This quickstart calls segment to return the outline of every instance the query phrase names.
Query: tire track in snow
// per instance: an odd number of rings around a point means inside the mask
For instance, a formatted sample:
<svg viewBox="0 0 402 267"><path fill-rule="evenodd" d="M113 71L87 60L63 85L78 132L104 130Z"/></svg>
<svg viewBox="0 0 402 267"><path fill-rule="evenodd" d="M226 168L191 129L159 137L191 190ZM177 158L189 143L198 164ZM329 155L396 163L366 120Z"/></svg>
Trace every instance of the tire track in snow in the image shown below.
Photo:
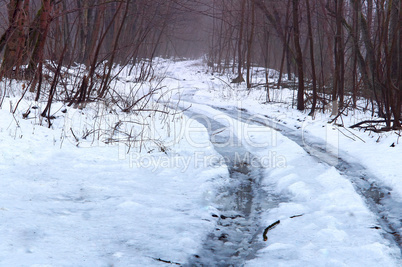
<svg viewBox="0 0 402 267"><path fill-rule="evenodd" d="M211 214L218 220L215 229L204 239L202 250L188 260L190 261L184 266L242 266L248 260L254 258L257 251L263 247L262 240L259 239L262 232L262 226L260 226L260 209L261 201L265 202L270 201L269 205L276 206L280 201L279 197L272 195L268 195L264 190L260 189L260 182L262 178L262 169L254 166L261 166L255 157L241 145L241 141L236 139L234 144L228 147L228 138L235 138L229 133L229 128L210 118L186 111L185 115L195 118L208 129L212 142L216 151L222 155L228 168L231 180L229 185L219 189L220 193L218 197L220 201L218 209L221 214Z"/></svg>
<svg viewBox="0 0 402 267"><path fill-rule="evenodd" d="M357 193L363 197L368 207L376 215L379 225L377 230L382 230L382 234L402 251L402 202L392 196L392 189L382 185L379 180L362 165L357 162L353 162L346 154L342 154L336 155L327 150L327 142L311 136L305 135L298 131L277 123L267 116L257 116L249 113L244 109L228 109L210 106L220 111L233 118L249 124L253 124L268 127L278 131L283 135L295 142L301 147L310 155L318 160L336 168L340 173L351 181Z"/></svg>

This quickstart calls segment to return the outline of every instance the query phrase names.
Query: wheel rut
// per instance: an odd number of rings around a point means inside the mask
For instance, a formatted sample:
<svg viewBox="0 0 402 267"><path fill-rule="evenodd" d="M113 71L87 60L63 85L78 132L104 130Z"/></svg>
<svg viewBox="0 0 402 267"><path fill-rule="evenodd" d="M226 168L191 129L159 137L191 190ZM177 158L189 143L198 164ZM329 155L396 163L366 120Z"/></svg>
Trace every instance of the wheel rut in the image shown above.
<svg viewBox="0 0 402 267"><path fill-rule="evenodd" d="M217 222L215 228L205 239L201 250L190 258L185 266L242 266L248 260L254 258L256 253L262 246L262 239L260 236L263 230L260 224L260 208L261 201L268 201L276 199L270 196L264 191L260 189L260 182L262 178L262 169L258 167L258 159L243 147L240 140L234 138L227 127L212 119L204 117L204 120L199 115L187 111L186 115L195 118L208 129L213 144L216 151L221 154L228 168L230 176L230 183L219 189L220 193L218 197L220 203L217 203L219 214L211 214Z"/></svg>
<svg viewBox="0 0 402 267"><path fill-rule="evenodd" d="M325 141L311 136L305 135L299 130L292 129L276 122L272 119L266 116L258 116L248 113L246 109L226 109L218 107L213 107L233 118L248 123L268 127L278 131L296 143L319 162L323 162L336 168L341 174L349 179L353 185L356 192L362 196L369 208L377 216L378 225L372 227L382 232L383 236L397 246L402 251L402 199L395 197L392 192L392 189L382 185L379 179L358 162L355 162L344 153L334 153L329 150Z"/></svg>

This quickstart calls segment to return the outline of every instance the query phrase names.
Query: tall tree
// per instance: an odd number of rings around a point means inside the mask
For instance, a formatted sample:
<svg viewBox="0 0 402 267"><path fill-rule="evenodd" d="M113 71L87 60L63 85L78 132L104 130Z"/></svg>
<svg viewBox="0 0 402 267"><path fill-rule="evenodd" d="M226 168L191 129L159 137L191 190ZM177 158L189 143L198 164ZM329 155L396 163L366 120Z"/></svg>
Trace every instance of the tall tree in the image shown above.
<svg viewBox="0 0 402 267"><path fill-rule="evenodd" d="M5 46L5 50L1 66L1 72L8 76L12 76L13 72L18 73L19 68L24 62L24 58L27 52L26 43L27 30L29 21L29 0L11 0L7 5L8 15L8 19L9 27L3 35L0 41L0 53Z"/></svg>
<svg viewBox="0 0 402 267"><path fill-rule="evenodd" d="M252 52L252 48L254 39L255 25L255 0L251 0L251 25L250 34L247 45L247 74L246 81L248 90L249 89L251 88L251 70Z"/></svg>
<svg viewBox="0 0 402 267"><path fill-rule="evenodd" d="M29 61L28 68L28 73L35 75L34 76L30 89L31 92L34 92L38 81L41 78L43 61L44 61L45 46L47 39L51 21L52 19L51 14L54 4L54 0L41 0L41 7L36 16L33 23L32 29L30 35L30 41L32 44L33 50ZM39 93L40 88L38 88Z"/></svg>
<svg viewBox="0 0 402 267"><path fill-rule="evenodd" d="M307 15L308 31L308 35L310 50L310 58L312 75L313 93L313 100L310 115L314 116L316 107L317 99L317 91L316 72L315 67L314 48L313 35L311 19L310 2L309 0L306 0Z"/></svg>
<svg viewBox="0 0 402 267"><path fill-rule="evenodd" d="M342 23L343 15L343 0L335 0L336 29L334 50L335 62L335 66L334 83L332 95L333 106L332 115L338 115L338 106L342 107L343 103L344 87L344 60L343 37L343 27ZM338 101L338 95L339 97L339 104Z"/></svg>
<svg viewBox="0 0 402 267"><path fill-rule="evenodd" d="M233 82L238 83L245 81L244 80L242 72L243 62L243 54L242 45L244 30L244 25L246 9L246 1L248 0L242 0L241 4L240 17L240 21L238 38L237 42L238 56L238 62L237 71L238 75L233 81Z"/></svg>
<svg viewBox="0 0 402 267"><path fill-rule="evenodd" d="M293 13L294 43L296 54L296 61L298 73L298 84L297 105L297 109L300 110L304 110L304 79L303 58L302 53L300 45L300 41L299 20L299 0L292 0L293 8Z"/></svg>

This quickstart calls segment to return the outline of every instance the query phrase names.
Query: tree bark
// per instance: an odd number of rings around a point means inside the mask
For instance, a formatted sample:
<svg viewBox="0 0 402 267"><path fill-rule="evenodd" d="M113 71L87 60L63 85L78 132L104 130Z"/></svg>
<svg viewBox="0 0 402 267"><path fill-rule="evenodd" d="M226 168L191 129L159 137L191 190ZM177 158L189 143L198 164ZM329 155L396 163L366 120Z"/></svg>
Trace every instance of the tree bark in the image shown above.
<svg viewBox="0 0 402 267"><path fill-rule="evenodd" d="M29 0L11 0L7 5L9 21L9 27L3 35L0 41L0 53L4 46L5 50L2 63L1 68L2 73L10 77L11 77L14 72L18 76L19 67L23 64L24 58L25 53L26 55L26 30L29 17Z"/></svg>
<svg viewBox="0 0 402 267"><path fill-rule="evenodd" d="M244 28L245 12L246 0L242 0L241 9L241 15L240 24L239 35L237 43L238 43L237 46L238 52L237 50L238 56L238 63L237 70L238 74L237 78L234 79L233 82L238 83L240 83L244 81L244 79L242 73L243 58L242 55L242 45Z"/></svg>
<svg viewBox="0 0 402 267"><path fill-rule="evenodd" d="M300 110L304 110L304 77L303 62L303 58L301 49L300 44L299 19L299 0L292 0L293 6L293 16L294 38L294 42L296 54L296 61L298 72L298 84L297 105L297 109Z"/></svg>
<svg viewBox="0 0 402 267"><path fill-rule="evenodd" d="M312 30L311 19L310 4L309 0L306 0L307 15L308 29L308 34L310 49L310 57L312 72L313 95L313 101L311 110L310 115L314 117L316 107L317 99L317 94L316 73L315 66L314 49L313 34Z"/></svg>
<svg viewBox="0 0 402 267"><path fill-rule="evenodd" d="M336 116L338 113L338 107L342 108L343 104L344 84L344 58L342 21L343 17L343 0L335 0L336 31L334 48L335 62L335 69L333 91L332 96L333 106L332 115ZM338 95L339 97L339 104L338 101Z"/></svg>
<svg viewBox="0 0 402 267"><path fill-rule="evenodd" d="M248 40L247 51L247 75L246 79L247 87L249 90L251 87L251 62L252 48L254 36L255 24L255 0L251 0L251 29L250 36Z"/></svg>
<svg viewBox="0 0 402 267"><path fill-rule="evenodd" d="M35 26L33 36L38 37L33 41L35 42L33 50L28 67L28 73L34 74L34 79L30 87L30 92L34 92L37 82L39 78L39 73L37 73L37 66L43 62L44 58L44 50L49 29L51 21L51 13L53 6L54 0L42 0L42 4L41 8L38 12L37 16L39 23L38 27Z"/></svg>
<svg viewBox="0 0 402 267"><path fill-rule="evenodd" d="M37 17L39 17L39 23L38 28L33 29L38 33L36 34L37 37L35 41L34 47L31 58L30 63L28 67L28 71L34 71L39 61L43 60L44 50L45 45L51 21L51 13L53 6L54 0L42 0L42 4L41 8L38 12Z"/></svg>

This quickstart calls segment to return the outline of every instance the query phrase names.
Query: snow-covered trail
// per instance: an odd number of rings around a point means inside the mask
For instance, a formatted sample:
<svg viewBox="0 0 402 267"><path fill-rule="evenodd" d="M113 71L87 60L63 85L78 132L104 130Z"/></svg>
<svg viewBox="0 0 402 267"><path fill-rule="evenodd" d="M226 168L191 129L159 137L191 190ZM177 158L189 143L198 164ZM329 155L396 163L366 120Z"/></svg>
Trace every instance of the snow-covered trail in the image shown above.
<svg viewBox="0 0 402 267"><path fill-rule="evenodd" d="M315 158L319 161L324 162L330 166L335 167L340 173L351 181L355 189L364 199L370 209L376 216L380 226L383 230L382 233L385 237L394 242L402 252L402 199L395 197L392 193L392 189L379 185L379 180L363 166L357 162L353 162L350 156L336 148L327 146L329 145L323 140L313 137L280 124L263 116L258 116L251 114L245 109L230 109L218 108L233 118L240 119L245 122L269 127L281 132L285 136L295 142L307 152L311 156Z"/></svg>
<svg viewBox="0 0 402 267"><path fill-rule="evenodd" d="M212 266L365 266L401 266L401 251L392 239L385 238L388 223L400 224L400 203L397 192L402 192L398 168L387 168L387 177L380 175L364 161L358 166L341 152L341 160L317 145L318 139L305 137L302 144L285 130L278 129L262 116L262 123L255 114L272 114L259 112L260 104L256 101L247 106L248 92L240 86L231 88L218 77L205 72L200 61L164 62L156 72L168 76L161 85L172 92L173 103L179 99L179 107L186 110L184 115L175 111L173 117L155 119L148 136L156 136L165 143L148 146L143 151L129 150L123 144L109 145L88 140L77 134L78 141L69 132L86 133L87 125L97 125L98 108L79 110L66 108L66 113L57 110L52 130L39 124L41 106L33 111L26 120L20 117L33 103L28 100L20 103L21 112L14 116L9 112L9 105L3 105L0 113L0 266L165 266L169 265ZM390 183L392 206L372 206L385 209L377 213L356 190L348 176L356 177L370 195L374 202L389 195L379 189L387 188L378 182L378 189L372 185L372 177L387 178ZM289 116L287 122L308 116L290 109L277 109ZM401 146L391 149L388 144L388 161L396 160ZM239 107L225 93L239 90L243 99L238 99ZM267 241L263 241L262 231L279 220L279 224L268 232ZM115 116L104 115L105 122L115 125ZM384 215L389 219L383 226L378 218ZM372 144L364 150L375 151L379 146ZM7 101L11 105L19 99L11 96Z"/></svg>
<svg viewBox="0 0 402 267"><path fill-rule="evenodd" d="M260 236L262 226L260 225L261 221L259 214L261 210L261 202L268 202L275 206L279 203L272 200L272 196L268 196L261 188L260 182L263 177L263 173L262 166L258 163L258 159L245 149L240 140L231 133L230 128L209 117L186 111L185 115L195 118L208 129L211 141L214 146L215 150L221 154L230 174L230 183L225 185L218 189L220 193L218 207L219 214L213 214L212 216L218 218L215 229L204 239L202 249L197 254L192 256L186 266L243 266L246 260L254 258L258 249L263 247Z"/></svg>
<svg viewBox="0 0 402 267"><path fill-rule="evenodd" d="M174 82L180 90L177 100L181 103L182 108L205 116L213 120L219 120L226 126L232 128L232 132L243 142L246 148L264 162L263 178L260 184L266 195L281 196L276 206L268 201L260 201L261 234L263 228L280 219L282 223L268 235L268 243L264 243L255 258L243 263L249 266L398 266L401 260L401 253L398 243L398 231L400 231L400 204L397 197L389 206L385 206L383 200L378 207L378 196L385 197L389 194L380 187L375 185L369 172L361 165L349 163L346 155L339 159L337 153L327 153L331 147L324 143L324 148L320 148L320 140L304 138L303 134L293 135L294 131L288 131L275 127L276 123L268 120L256 120L256 116L245 109L230 105L217 96L222 88L221 82L214 82L215 78L192 67L190 63L184 63L173 72L180 75ZM365 178L371 183L363 183ZM353 186L359 181L358 187ZM207 122L206 127L211 127ZM227 262L232 262L228 257Z"/></svg>
<svg viewBox="0 0 402 267"><path fill-rule="evenodd" d="M398 266L387 255L388 253L400 261L400 254L391 234L386 232L390 229L389 221L378 218L378 214L369 211L362 198L358 196L347 177L330 164L333 157L329 152L325 161L318 156L267 125L259 126L253 118L244 118L249 114L244 110L237 110L242 116L234 116L227 109L217 108L202 104L192 103L187 115L196 119L208 129L212 143L225 145L214 148L226 158L230 154L240 153L239 159L243 158L245 149L248 153L257 155L246 165L256 182L252 183L252 195L247 197L253 201L251 227L250 221L240 222L228 219L223 226L219 220L214 231L204 238L203 250L188 262L197 266L265 266L264 262L270 258L272 265L281 262L290 266L298 266L302 263L311 266L320 266L324 263L335 262L334 266L340 266L344 264L376 266L378 261L390 266ZM281 242L267 247L262 241L263 229L278 219L285 225L277 228L284 228L277 239ZM246 189L240 186L243 177L234 175L231 181L233 187L228 187L226 199L236 199L237 191ZM235 219L240 211L232 208L232 203L224 203L218 210L232 213ZM294 251L283 256L282 250ZM182 107L187 107L191 105L182 101ZM228 168L231 173L233 168L229 161ZM311 241L312 236L320 240ZM225 132L230 132L228 140L228 134L221 136ZM282 243L284 238L290 244ZM315 225L319 220L322 225ZM388 241L381 236L388 236ZM346 165L340 164L340 168ZM356 255L366 255L361 257Z"/></svg>

